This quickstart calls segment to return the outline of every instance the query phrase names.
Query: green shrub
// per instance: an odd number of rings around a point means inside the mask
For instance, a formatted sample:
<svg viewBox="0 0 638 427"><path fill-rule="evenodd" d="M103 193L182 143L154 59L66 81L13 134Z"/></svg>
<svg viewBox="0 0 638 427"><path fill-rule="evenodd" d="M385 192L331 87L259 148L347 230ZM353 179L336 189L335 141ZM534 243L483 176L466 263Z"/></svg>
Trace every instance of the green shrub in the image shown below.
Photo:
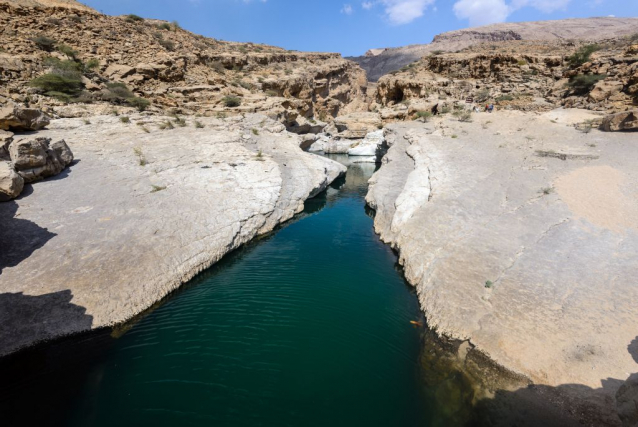
<svg viewBox="0 0 638 427"><path fill-rule="evenodd" d="M99 60L95 58L92 58L85 63L84 66L85 71L92 71L99 67Z"/></svg>
<svg viewBox="0 0 638 427"><path fill-rule="evenodd" d="M426 122L431 116L432 118L432 113L429 111L417 111L415 115L415 119L424 119Z"/></svg>
<svg viewBox="0 0 638 427"><path fill-rule="evenodd" d="M31 41L35 43L40 49L48 52L52 51L55 46L56 42L55 40L50 38L43 35L42 35L31 38Z"/></svg>
<svg viewBox="0 0 638 427"><path fill-rule="evenodd" d="M490 90L486 88L485 88L478 91L475 96L475 100L480 103L485 102L490 99Z"/></svg>
<svg viewBox="0 0 638 427"><path fill-rule="evenodd" d="M125 20L128 22L134 23L136 22L140 22L144 21L144 18L134 14L128 14L130 15L126 15Z"/></svg>
<svg viewBox="0 0 638 427"><path fill-rule="evenodd" d="M593 53L601 49L599 45L595 44L591 44L583 46L576 51L573 55L568 58L569 65L573 68L576 68L581 66L589 61Z"/></svg>
<svg viewBox="0 0 638 427"><path fill-rule="evenodd" d="M498 97L497 96L496 101L499 102L508 101L512 101L515 99L514 96L510 95L502 95Z"/></svg>
<svg viewBox="0 0 638 427"><path fill-rule="evenodd" d="M259 133L258 129L253 128L252 130L251 128L251 132L256 136L260 134Z"/></svg>
<svg viewBox="0 0 638 427"><path fill-rule="evenodd" d="M442 54L446 52L443 50L436 50L431 53L436 56L437 56Z"/></svg>
<svg viewBox="0 0 638 427"><path fill-rule="evenodd" d="M138 109L138 111L142 112L146 110L150 105L150 101L144 98L138 97L127 98L127 103L131 106Z"/></svg>
<svg viewBox="0 0 638 427"><path fill-rule="evenodd" d="M83 22L82 18L80 16L74 15L72 15L68 17L69 20L73 22L78 24Z"/></svg>
<svg viewBox="0 0 638 427"><path fill-rule="evenodd" d="M574 92L581 94L590 92L596 83L606 78L606 75L596 75L598 74L590 75L586 75L580 74L571 78L568 84L568 86L574 90Z"/></svg>
<svg viewBox="0 0 638 427"><path fill-rule="evenodd" d="M166 40L162 38L158 40L158 43L167 50L170 51L174 51L175 49L175 43L170 40Z"/></svg>
<svg viewBox="0 0 638 427"><path fill-rule="evenodd" d="M42 90L47 95L61 100L66 102L70 102L75 97L79 96L83 88L82 82L80 78L53 73L48 73L33 80L28 84L31 86Z"/></svg>
<svg viewBox="0 0 638 427"><path fill-rule="evenodd" d="M456 110L453 114L453 116L457 118L459 121L464 122L471 122L472 120L472 115L471 111L463 109L461 110Z"/></svg>
<svg viewBox="0 0 638 427"><path fill-rule="evenodd" d="M49 24L57 26L61 25L62 22L58 19L53 17L51 17L46 20L46 22Z"/></svg>
<svg viewBox="0 0 638 427"><path fill-rule="evenodd" d="M638 42L638 33L636 33L632 35L629 37L630 42Z"/></svg>
<svg viewBox="0 0 638 427"><path fill-rule="evenodd" d="M157 28L165 30L171 30L171 25L169 23L163 22L165 23L157 24L156 26Z"/></svg>
<svg viewBox="0 0 638 427"><path fill-rule="evenodd" d="M239 97L231 96L227 96L223 98L223 102L226 107L230 108L237 107L241 105L241 100Z"/></svg>
<svg viewBox="0 0 638 427"><path fill-rule="evenodd" d="M126 124L130 123L130 118L127 116L120 116L120 120L121 122Z"/></svg>
<svg viewBox="0 0 638 427"><path fill-rule="evenodd" d="M272 90L266 90L265 93L267 96L272 97L277 97L278 95L278 93L276 91Z"/></svg>
<svg viewBox="0 0 638 427"><path fill-rule="evenodd" d="M176 30L181 29L181 27L177 20L173 21L172 22L172 27L173 31L178 31Z"/></svg>
<svg viewBox="0 0 638 427"><path fill-rule="evenodd" d="M205 127L204 124L203 124L199 121L195 121L194 124L195 128L200 129Z"/></svg>
<svg viewBox="0 0 638 427"><path fill-rule="evenodd" d="M180 127L186 127L186 120L176 115L174 115L174 122Z"/></svg>
<svg viewBox="0 0 638 427"><path fill-rule="evenodd" d="M221 61L213 61L208 63L208 66L215 71L221 74L225 73L226 69L223 65Z"/></svg>
<svg viewBox="0 0 638 427"><path fill-rule="evenodd" d="M528 65L527 61L523 60L518 60L517 63L517 65L522 66Z"/></svg>
<svg viewBox="0 0 638 427"><path fill-rule="evenodd" d="M57 46L57 50L61 53L65 55L69 58L77 62L77 58L78 52L74 50L69 46L64 44L60 44Z"/></svg>

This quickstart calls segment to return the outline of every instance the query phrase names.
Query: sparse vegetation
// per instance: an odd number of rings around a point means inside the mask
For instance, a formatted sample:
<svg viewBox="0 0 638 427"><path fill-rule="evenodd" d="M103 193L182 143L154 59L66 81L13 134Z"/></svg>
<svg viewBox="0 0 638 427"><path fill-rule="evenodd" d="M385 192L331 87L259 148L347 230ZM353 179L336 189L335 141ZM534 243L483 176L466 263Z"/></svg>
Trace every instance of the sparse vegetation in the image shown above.
<svg viewBox="0 0 638 427"><path fill-rule="evenodd" d="M512 101L515 99L514 96L510 95L501 95L494 100L497 102Z"/></svg>
<svg viewBox="0 0 638 427"><path fill-rule="evenodd" d="M111 82L106 85L107 87L100 94L101 99L114 104L127 104L138 109L140 111L145 111L150 104L150 101L137 97L129 90L125 84L117 82Z"/></svg>
<svg viewBox="0 0 638 427"><path fill-rule="evenodd" d="M208 63L208 66L215 71L221 74L225 73L226 69L223 65L221 61L212 61Z"/></svg>
<svg viewBox="0 0 638 427"><path fill-rule="evenodd" d="M83 119L84 124L86 125L90 125L91 123L89 119Z"/></svg>
<svg viewBox="0 0 638 427"><path fill-rule="evenodd" d="M429 111L417 111L415 115L415 120L421 119L425 121L432 117L432 113Z"/></svg>
<svg viewBox="0 0 638 427"><path fill-rule="evenodd" d="M573 68L579 67L586 63L591 59L591 55L595 52L601 49L599 45L595 44L592 44L583 46L576 51L573 55L568 58L569 65Z"/></svg>
<svg viewBox="0 0 638 427"><path fill-rule="evenodd" d="M178 126L181 127L186 127L187 124L185 119L176 115L174 115L173 118L174 123Z"/></svg>
<svg viewBox="0 0 638 427"><path fill-rule="evenodd" d="M42 35L32 38L31 41L33 42L42 50L49 52L52 51L56 44L55 40L50 38L43 35Z"/></svg>
<svg viewBox="0 0 638 427"><path fill-rule="evenodd" d="M442 54L446 52L443 50L434 50L432 53L432 55L437 56Z"/></svg>
<svg viewBox="0 0 638 427"><path fill-rule="evenodd" d="M523 60L518 60L517 63L517 65L522 66L528 65L527 61Z"/></svg>
<svg viewBox="0 0 638 427"><path fill-rule="evenodd" d="M137 123L138 126L146 133L150 133L150 131L145 125L141 123Z"/></svg>
<svg viewBox="0 0 638 427"><path fill-rule="evenodd" d="M127 124L130 123L130 118L127 116L120 116L120 122Z"/></svg>
<svg viewBox="0 0 638 427"><path fill-rule="evenodd" d="M62 22L59 19L52 17L48 18L47 18L46 22L51 25L60 26Z"/></svg>
<svg viewBox="0 0 638 427"><path fill-rule="evenodd" d="M265 160L263 155L262 150L259 150L255 157L259 161L263 161Z"/></svg>
<svg viewBox="0 0 638 427"><path fill-rule="evenodd" d="M201 129L205 127L204 124L203 124L199 121L195 121L194 124L195 128L200 129Z"/></svg>
<svg viewBox="0 0 638 427"><path fill-rule="evenodd" d="M463 122L471 122L472 120L472 113L470 110L462 109L463 110L458 110L454 111L453 115L458 121Z"/></svg>
<svg viewBox="0 0 638 427"><path fill-rule="evenodd" d="M485 283L485 288L488 288L489 289L493 287L494 283L492 281L488 280Z"/></svg>
<svg viewBox="0 0 638 427"><path fill-rule="evenodd" d="M154 193L165 190L168 187L164 186L152 185L152 188L151 193Z"/></svg>
<svg viewBox="0 0 638 427"><path fill-rule="evenodd" d="M158 43L167 50L170 51L174 51L175 49L175 44L173 41L160 38L162 39L158 39Z"/></svg>
<svg viewBox="0 0 638 427"><path fill-rule="evenodd" d="M490 90L486 88L485 88L478 91L475 96L475 100L480 103L488 101L490 97Z"/></svg>
<svg viewBox="0 0 638 427"><path fill-rule="evenodd" d="M159 124L159 126L160 130L167 130L174 129L174 125L168 120L167 120L164 122Z"/></svg>
<svg viewBox="0 0 638 427"><path fill-rule="evenodd" d="M138 157L138 164L141 166L146 166L147 164L147 162L142 150L141 147L135 147L133 150L135 155Z"/></svg>
<svg viewBox="0 0 638 427"><path fill-rule="evenodd" d="M257 136L258 134L259 136L259 132L258 129L254 128L252 129L251 130L252 134Z"/></svg>
<svg viewBox="0 0 638 427"><path fill-rule="evenodd" d="M216 114L216 118L220 119L224 119L228 116L223 112L217 112Z"/></svg>
<svg viewBox="0 0 638 427"><path fill-rule="evenodd" d="M544 188L543 188L539 191L544 195L549 195L553 193L554 193L555 189L551 187L546 187Z"/></svg>
<svg viewBox="0 0 638 427"><path fill-rule="evenodd" d="M126 15L125 19L126 21L131 23L140 22L144 21L144 18L134 14L128 14L130 15Z"/></svg>
<svg viewBox="0 0 638 427"><path fill-rule="evenodd" d="M278 95L278 93L276 91L272 90L266 90L265 93L267 96L272 97L277 97Z"/></svg>
<svg viewBox="0 0 638 427"><path fill-rule="evenodd" d="M156 26L158 29L167 30L171 30L171 25L168 23L164 22L164 23L157 24Z"/></svg>
<svg viewBox="0 0 638 427"><path fill-rule="evenodd" d="M57 50L61 53L65 55L70 59L77 62L77 58L78 52L74 50L69 46L65 44L60 44L57 46Z"/></svg>
<svg viewBox="0 0 638 427"><path fill-rule="evenodd" d="M223 102L226 107L231 108L237 107L241 105L241 100L239 97L231 96L227 96L223 98Z"/></svg>
<svg viewBox="0 0 638 427"><path fill-rule="evenodd" d="M452 139L457 139L458 137L458 135L454 134L452 135L451 136Z"/></svg>
<svg viewBox="0 0 638 427"><path fill-rule="evenodd" d="M590 92L593 87L600 81L606 78L606 75L601 75L597 74L587 75L580 74L571 78L568 84L569 87L573 89L577 93L582 94Z"/></svg>

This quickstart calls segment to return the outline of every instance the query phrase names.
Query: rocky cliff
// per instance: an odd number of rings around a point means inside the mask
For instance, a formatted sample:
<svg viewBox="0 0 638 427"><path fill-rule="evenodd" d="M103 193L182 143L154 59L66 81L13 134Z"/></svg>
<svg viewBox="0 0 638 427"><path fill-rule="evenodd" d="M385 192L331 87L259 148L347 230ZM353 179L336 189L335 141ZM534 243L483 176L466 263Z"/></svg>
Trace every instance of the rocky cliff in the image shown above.
<svg viewBox="0 0 638 427"><path fill-rule="evenodd" d="M633 110L638 103L638 47L636 38L608 39L594 46L583 42L555 41L513 41L484 44L453 53L432 54L398 72L392 73L380 79L377 85L377 101L380 107L390 107L403 110L405 119L419 110L426 110L437 104L451 108L469 98L476 104L495 104L500 108L530 111L548 110L562 106L609 112Z"/></svg>
<svg viewBox="0 0 638 427"><path fill-rule="evenodd" d="M5 24L0 31L0 102L11 100L51 110L54 115L67 116L89 115L93 112L108 112L117 104L146 107L146 100L151 102L149 108L159 110L175 109L180 112L207 115L230 115L258 111L288 123L294 122L297 116L318 117L327 120L341 113L359 109L364 97L366 79L364 71L355 64L342 58L337 54L294 52L266 45L227 42L196 35L182 29L177 25L133 16L115 17L103 15L71 5L72 11L65 7L33 7L20 0L20 5L0 2L0 18ZM59 2L43 2L57 6Z"/></svg>
<svg viewBox="0 0 638 427"><path fill-rule="evenodd" d="M455 52L478 44L518 40L581 40L596 41L629 35L638 32L638 18L590 18L586 19L572 19L556 21L549 21L497 24L476 28L453 31L437 35L430 44L414 45L396 48L385 49L379 54L348 58L358 63L366 70L371 81L376 81L382 76L388 73L399 69L433 52Z"/></svg>

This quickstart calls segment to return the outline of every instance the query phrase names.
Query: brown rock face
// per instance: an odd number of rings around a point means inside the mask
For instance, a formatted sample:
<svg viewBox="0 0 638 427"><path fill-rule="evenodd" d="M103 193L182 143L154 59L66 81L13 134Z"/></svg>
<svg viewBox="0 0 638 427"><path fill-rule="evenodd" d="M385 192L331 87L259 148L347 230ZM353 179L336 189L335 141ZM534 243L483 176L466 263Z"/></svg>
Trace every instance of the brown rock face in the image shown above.
<svg viewBox="0 0 638 427"><path fill-rule="evenodd" d="M52 7L73 9L97 13L95 10L75 0L0 0L0 3L5 3L9 4L13 6L26 7L31 7L50 8Z"/></svg>
<svg viewBox="0 0 638 427"><path fill-rule="evenodd" d="M133 21L124 17L107 16L81 10L70 11L62 8L31 8L26 15L23 8L0 2L0 19L12 30L0 32L0 45L8 52L0 54L0 102L11 100L54 110L56 114L65 116L90 115L92 110L109 111L100 101L127 106L126 97L114 97L109 91L109 83L122 83L137 96L151 101L151 111L175 109L181 114L199 114L208 116L235 115L262 111L272 118L287 122L298 116L329 121L337 115L358 110L365 104L366 74L358 65L332 53L305 53L285 50L277 47L247 43L226 42L199 36L161 21L151 20ZM28 85L31 80L56 70L45 65L45 58L52 55L63 60L69 59L59 52L48 52L31 40L40 36L51 38L56 44L63 43L77 52L76 59L86 65L90 60L95 66L92 71L83 73L79 95L73 94L73 98L94 102L89 108L65 107L62 102L46 95L59 90L36 89Z"/></svg>
<svg viewBox="0 0 638 427"><path fill-rule="evenodd" d="M50 123L50 117L38 109L24 108L23 106L16 104L10 104L0 109L0 130L10 130L19 131L40 130Z"/></svg>
<svg viewBox="0 0 638 427"><path fill-rule="evenodd" d="M601 129L607 131L638 131L638 111L631 111L614 114L609 116L604 119L602 124Z"/></svg>

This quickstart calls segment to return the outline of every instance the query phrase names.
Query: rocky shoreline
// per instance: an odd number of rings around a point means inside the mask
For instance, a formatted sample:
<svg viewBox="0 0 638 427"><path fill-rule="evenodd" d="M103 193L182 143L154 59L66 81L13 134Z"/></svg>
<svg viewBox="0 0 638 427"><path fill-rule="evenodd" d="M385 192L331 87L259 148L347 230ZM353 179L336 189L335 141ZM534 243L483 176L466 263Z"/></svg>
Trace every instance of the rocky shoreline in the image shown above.
<svg viewBox="0 0 638 427"><path fill-rule="evenodd" d="M371 179L367 201L376 211L375 228L383 240L398 250L408 281L415 286L429 325L441 336L467 342L473 348L510 372L527 378L536 385L560 390L569 412L588 406L594 408L581 413L588 425L622 425L615 407L619 388L638 367L632 344L638 335L638 311L633 303L638 297L633 286L638 266L631 256L638 251L636 174L631 165L638 156L632 134L581 133L573 127L587 112L558 110L541 115L507 112L475 118L474 124L445 119L431 123L397 123L385 129L390 149L380 170Z"/></svg>
<svg viewBox="0 0 638 427"><path fill-rule="evenodd" d="M0 204L0 242L3 250L0 254L0 355L5 355L39 342L122 323L143 311L233 250L257 236L268 232L303 210L304 201L320 192L346 171L342 165L322 157L303 152L300 148L300 136L286 132L284 126L262 115L249 115L244 118L184 120L184 127L164 128L174 118L136 115L131 117L99 116L89 119L63 119L53 121L47 130L38 132L36 136L52 138L64 137L75 154L75 162L60 175L27 187L21 198Z"/></svg>

